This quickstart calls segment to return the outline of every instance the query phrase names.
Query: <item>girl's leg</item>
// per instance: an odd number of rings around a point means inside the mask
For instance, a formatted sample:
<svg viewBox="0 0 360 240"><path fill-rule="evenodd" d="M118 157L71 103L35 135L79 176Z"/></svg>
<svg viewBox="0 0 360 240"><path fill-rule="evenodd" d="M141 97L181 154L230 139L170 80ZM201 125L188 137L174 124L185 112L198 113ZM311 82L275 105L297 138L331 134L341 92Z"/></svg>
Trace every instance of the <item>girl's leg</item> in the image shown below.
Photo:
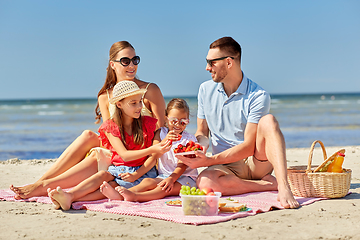
<svg viewBox="0 0 360 240"><path fill-rule="evenodd" d="M103 183L100 187L100 192L106 197L111 200L125 200L122 196L116 189L120 187L116 182L114 182L115 184L104 182ZM137 185L128 189L134 192L142 192L154 189L161 180L162 179L154 178L145 178Z"/></svg>
<svg viewBox="0 0 360 240"><path fill-rule="evenodd" d="M73 188L69 192L64 192L61 187L58 186L56 189L49 191L49 197L57 201L53 204L59 204L63 210L70 210L72 202L77 201L81 199L92 200L97 200L105 198L104 196L100 196L100 194L95 194L91 195L96 199L85 197L86 195L91 194L99 189L99 187L103 181L110 181L115 178L108 172L104 171L101 171L97 173L86 179Z"/></svg>
<svg viewBox="0 0 360 240"><path fill-rule="evenodd" d="M111 200L124 200L122 196L115 190L115 187L120 186L117 184L112 184L114 181L107 183L109 182L104 181L102 185L100 187L100 193L105 197Z"/></svg>
<svg viewBox="0 0 360 240"><path fill-rule="evenodd" d="M151 190L157 187L157 184L161 182L162 179L160 178L144 178L139 184L133 187L129 188L129 190L136 193L139 192L143 192Z"/></svg>
<svg viewBox="0 0 360 240"><path fill-rule="evenodd" d="M94 152L91 154L82 161L77 164L63 173L53 178L40 181L32 191L26 194L17 193L17 195L15 198L19 199L22 198L29 198L35 196L47 196L47 189L50 188L52 189L60 185L63 188L68 188L76 185L88 178L97 172L97 160Z"/></svg>
<svg viewBox="0 0 360 240"><path fill-rule="evenodd" d="M118 187L116 188L123 197L125 202L126 201L133 201L142 202L159 199L169 196L178 195L180 191L181 187L181 183L175 182L173 188L171 192L166 192L161 189L162 188L158 186L151 190L143 192L134 192L129 189L124 188L122 187Z"/></svg>
<svg viewBox="0 0 360 240"><path fill-rule="evenodd" d="M86 130L65 150L54 164L50 168L39 180L32 184L27 185L22 187L15 187L11 184L10 189L16 193L16 199L27 198L38 195L38 188L41 188L44 180L53 178L65 172L78 163L83 160L86 154L91 148L100 146L100 142L96 133ZM43 194L47 194L44 191Z"/></svg>

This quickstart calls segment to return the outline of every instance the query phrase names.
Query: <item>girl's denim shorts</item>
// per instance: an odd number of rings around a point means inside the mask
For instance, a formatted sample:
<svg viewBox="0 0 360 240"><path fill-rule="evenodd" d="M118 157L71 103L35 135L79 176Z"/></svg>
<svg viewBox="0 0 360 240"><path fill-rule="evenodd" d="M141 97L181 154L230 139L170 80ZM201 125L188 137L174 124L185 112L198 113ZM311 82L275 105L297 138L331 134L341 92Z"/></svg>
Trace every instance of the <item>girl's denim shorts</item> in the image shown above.
<svg viewBox="0 0 360 240"><path fill-rule="evenodd" d="M145 178L156 178L157 176L157 171L155 166L151 169L145 174L135 181L133 182L129 182L122 180L119 176L119 174L124 173L132 173L138 170L141 166L132 167L128 166L117 166L111 165L110 167L109 165L108 172L110 173L115 177L114 181L119 185L126 188L130 188L137 185Z"/></svg>

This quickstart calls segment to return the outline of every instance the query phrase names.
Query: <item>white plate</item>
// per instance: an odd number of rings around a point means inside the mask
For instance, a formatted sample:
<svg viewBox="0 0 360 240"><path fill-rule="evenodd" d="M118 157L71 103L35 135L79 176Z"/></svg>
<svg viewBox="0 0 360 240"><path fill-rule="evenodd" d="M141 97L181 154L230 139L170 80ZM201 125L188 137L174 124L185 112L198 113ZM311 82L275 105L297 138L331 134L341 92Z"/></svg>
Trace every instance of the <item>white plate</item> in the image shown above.
<svg viewBox="0 0 360 240"><path fill-rule="evenodd" d="M175 156L184 155L188 155L195 154L195 151L191 151L187 152L175 153ZM203 151L198 151L201 152Z"/></svg>

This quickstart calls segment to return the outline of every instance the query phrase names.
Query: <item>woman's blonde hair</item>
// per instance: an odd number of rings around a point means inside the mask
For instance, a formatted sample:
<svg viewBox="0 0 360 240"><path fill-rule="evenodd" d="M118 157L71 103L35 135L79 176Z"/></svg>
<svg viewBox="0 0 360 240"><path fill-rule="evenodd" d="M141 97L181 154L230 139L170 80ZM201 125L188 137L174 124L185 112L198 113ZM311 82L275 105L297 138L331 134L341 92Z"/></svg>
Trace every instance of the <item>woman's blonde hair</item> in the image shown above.
<svg viewBox="0 0 360 240"><path fill-rule="evenodd" d="M114 43L111 47L109 53L109 61L107 69L106 68L107 72L105 82L103 86L98 93L98 97L104 93L108 89L110 89L116 85L117 81L115 70L111 68L110 64L110 60L111 61L115 60L118 53L122 50L129 47L135 50L134 48L129 42L125 41L121 41ZM95 115L96 122L94 123L100 123L101 118L101 114L99 104L98 102L95 110L96 117Z"/></svg>

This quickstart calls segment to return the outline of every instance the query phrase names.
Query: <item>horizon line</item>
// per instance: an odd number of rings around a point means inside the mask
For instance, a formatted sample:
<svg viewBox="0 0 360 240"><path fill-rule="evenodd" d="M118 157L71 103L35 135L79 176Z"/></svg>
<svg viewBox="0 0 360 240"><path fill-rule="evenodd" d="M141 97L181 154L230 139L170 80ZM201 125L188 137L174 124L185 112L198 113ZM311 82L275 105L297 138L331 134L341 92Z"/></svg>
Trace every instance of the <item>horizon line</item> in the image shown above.
<svg viewBox="0 0 360 240"><path fill-rule="evenodd" d="M95 100L98 98L94 97L63 97L47 98L45 97L41 98L37 98L33 97L35 98L3 98L5 99L0 98L0 101L34 101L55 100ZM335 92L337 93L331 92L319 92L317 93L270 93L270 96L287 96L302 95L306 95L310 96L314 95L341 95L345 94L352 95L356 95L360 94L360 92ZM175 96L165 95L162 97L167 98L175 98L173 97L182 98L197 97L197 93L196 95L189 95Z"/></svg>

